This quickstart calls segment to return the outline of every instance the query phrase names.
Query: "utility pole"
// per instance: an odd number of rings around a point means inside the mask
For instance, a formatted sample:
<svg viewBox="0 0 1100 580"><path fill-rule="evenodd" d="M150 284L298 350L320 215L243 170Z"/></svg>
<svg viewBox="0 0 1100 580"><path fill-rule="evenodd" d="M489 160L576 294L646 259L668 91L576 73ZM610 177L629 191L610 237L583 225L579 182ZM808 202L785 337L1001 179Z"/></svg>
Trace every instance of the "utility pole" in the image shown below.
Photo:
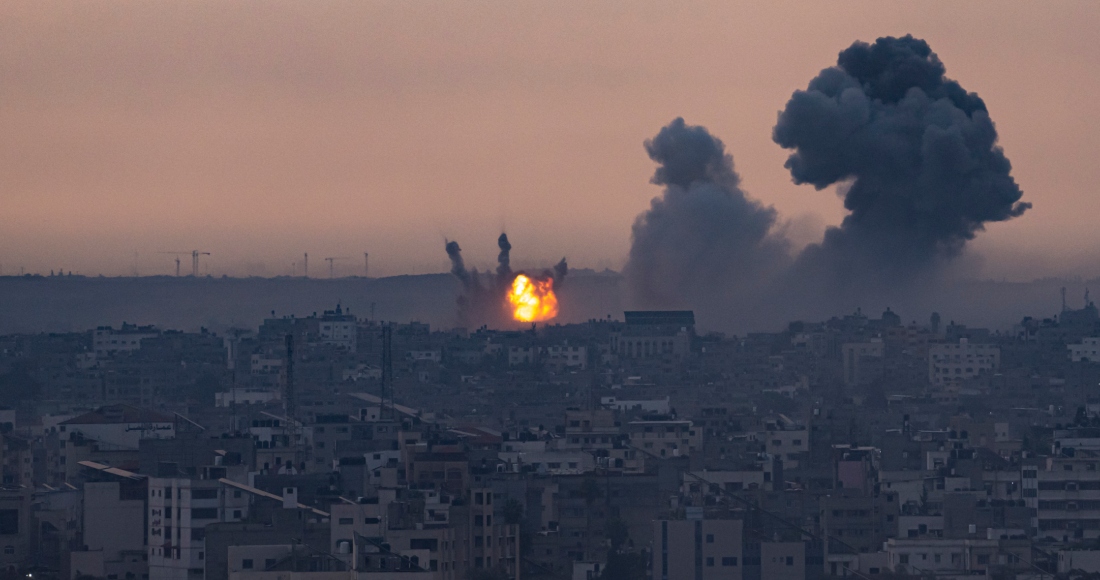
<svg viewBox="0 0 1100 580"><path fill-rule="evenodd" d="M285 340L287 361L286 366L286 378L284 388L284 407L288 418L293 422L295 418L296 410L296 395L294 381L294 337L292 333L286 335Z"/></svg>
<svg viewBox="0 0 1100 580"><path fill-rule="evenodd" d="M390 399L390 415L392 420L393 410L393 395L392 391L393 387L392 346L392 328L387 324L382 327L382 337L383 341L382 350L382 385L380 401L380 419L385 419L386 403L387 395Z"/></svg>

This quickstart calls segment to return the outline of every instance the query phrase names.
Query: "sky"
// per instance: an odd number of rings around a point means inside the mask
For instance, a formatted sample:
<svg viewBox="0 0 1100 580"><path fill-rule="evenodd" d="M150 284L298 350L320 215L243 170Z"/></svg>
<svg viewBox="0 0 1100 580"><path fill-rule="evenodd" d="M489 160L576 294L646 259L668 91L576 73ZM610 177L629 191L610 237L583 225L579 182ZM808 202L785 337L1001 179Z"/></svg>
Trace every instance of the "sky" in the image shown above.
<svg viewBox="0 0 1100 580"><path fill-rule="evenodd" d="M0 4L0 273L67 271L91 275L174 274L174 251L205 250L202 273L268 276L302 273L303 252L310 253L310 275L327 277L329 256L336 275L361 275L368 251L372 277L447 271L444 239L459 240L469 266L494 266L497 234L507 230L518 267L546 266L567 255L572 267L621 269L630 247L630 225L660 191L642 143L675 117L706 127L726 143L747 194L777 208L792 240L810 244L845 215L836 191L794 185L783 165L788 153L771 141L771 129L788 99L854 41L909 34L927 40L954 79L984 99L1031 212L979 234L962 262L977 277L1014 280L1099 274L1100 115L1094 102L1100 91L1100 2L1074 2L746 2L590 1L521 2L297 1L90 2L9 0Z"/></svg>

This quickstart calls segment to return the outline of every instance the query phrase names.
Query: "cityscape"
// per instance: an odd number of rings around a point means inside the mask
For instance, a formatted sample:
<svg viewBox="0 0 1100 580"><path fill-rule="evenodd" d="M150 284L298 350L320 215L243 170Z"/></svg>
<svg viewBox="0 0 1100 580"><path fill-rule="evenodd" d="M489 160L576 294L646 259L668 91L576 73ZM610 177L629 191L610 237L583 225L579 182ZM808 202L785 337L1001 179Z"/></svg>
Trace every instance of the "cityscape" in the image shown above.
<svg viewBox="0 0 1100 580"><path fill-rule="evenodd" d="M776 0L772 2L415 2L329 0L101 2L13 0L0 7L0 580L1100 580L1100 229L1096 229L1100 3L1013 0L979 3Z"/></svg>

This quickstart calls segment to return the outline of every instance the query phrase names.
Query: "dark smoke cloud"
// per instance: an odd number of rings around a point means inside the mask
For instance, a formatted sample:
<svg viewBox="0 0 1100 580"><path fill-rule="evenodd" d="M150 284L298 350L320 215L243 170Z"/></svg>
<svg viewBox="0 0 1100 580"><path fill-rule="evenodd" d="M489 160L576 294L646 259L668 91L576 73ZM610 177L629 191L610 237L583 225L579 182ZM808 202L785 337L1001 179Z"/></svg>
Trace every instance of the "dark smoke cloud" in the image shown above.
<svg viewBox="0 0 1100 580"><path fill-rule="evenodd" d="M823 268L844 279L866 282L856 275L876 273L878 284L897 282L942 264L943 259L955 257L986 223L1009 220L1024 213L1031 204L1019 202L1022 192L1010 175L1011 165L997 144L997 134L983 100L944 75L946 69L925 41L908 36L880 38L873 44L858 42L840 53L836 66L823 70L804 91L796 91L779 117L772 138L782 147L794 150L786 163L796 184L808 183L819 189L842 182L845 208L850 212L839 227L828 229L822 244L809 247L800 259L801 266L821 272Z"/></svg>
<svg viewBox="0 0 1100 580"><path fill-rule="evenodd" d="M837 65L823 70L804 91L796 91L779 117L772 136L777 144L793 150L786 164L796 184L809 183L819 190L837 184L849 214L838 227L828 228L823 239L792 258L773 209L745 197L724 145L704 128L687 125L677 118L644 146L658 166L652 181L667 188L634 223L632 247L625 271L634 307L662 308L687 307L699 310L717 326L744 328L774 327L796 316L826 316L850 307L917 304L944 275L945 267L986 224L1019 217L1030 207L1010 173L1011 165L997 143L997 134L983 100L945 76L945 67L924 41L908 37L879 39L873 44L858 42L840 53Z"/></svg>
<svg viewBox="0 0 1100 580"><path fill-rule="evenodd" d="M659 164L651 182L666 186L663 195L652 200L650 209L638 217L633 227L633 243L624 273L632 293L631 300L636 306L651 308L691 307L703 311L704 316L719 318L731 313L729 299L753 294L767 277L786 261L787 242L770 234L776 221L776 211L746 197L738 185L740 180L722 142L702 127L688 125L679 117L644 144L648 155Z"/></svg>

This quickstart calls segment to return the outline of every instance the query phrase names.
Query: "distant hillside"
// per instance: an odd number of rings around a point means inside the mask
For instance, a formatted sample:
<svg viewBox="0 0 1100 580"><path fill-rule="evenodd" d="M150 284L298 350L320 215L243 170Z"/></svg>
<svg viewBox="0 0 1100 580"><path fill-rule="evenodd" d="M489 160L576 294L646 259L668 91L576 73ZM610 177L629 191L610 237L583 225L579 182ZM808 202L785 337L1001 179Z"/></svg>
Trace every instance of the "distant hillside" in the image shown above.
<svg viewBox="0 0 1100 580"><path fill-rule="evenodd" d="M217 331L232 327L256 328L265 317L288 315L304 316L334 307L339 302L359 317L369 317L373 302L377 319L426 322L437 328L452 328L456 323L457 281L447 273L370 279L353 277L337 279L141 277L137 278L0 276L0 333L85 330L102 325L118 325L125 322L188 330L204 327ZM1060 310L1060 287L1067 286L1070 308L1080 308L1086 286L1100 292L1100 281L1046 279L1025 283L970 281L953 284L909 304L839 304L834 311L806 316L811 320L847 313L860 306L867 315L876 316L889 305L906 321L926 322L931 311L938 310L944 320L1005 330L1024 316L1049 317ZM558 322L578 322L610 315L620 320L625 306L619 275L613 272L572 271L559 292L561 310ZM718 329L737 332L781 330L789 320L777 313L767 328ZM700 329L709 330L705 315L699 318Z"/></svg>
<svg viewBox="0 0 1100 580"><path fill-rule="evenodd" d="M256 328L265 317L293 314L301 317L335 307L338 301L362 318L370 315L372 302L377 319L400 321L418 320L447 329L456 324L457 281L448 273L370 279L357 277L333 279L278 278L102 277L0 277L0 333L85 330L102 325L118 326L123 322L157 325L166 328L193 330L203 327L218 331L233 327ZM618 275L574 271L560 292L562 322L581 321L620 312Z"/></svg>

